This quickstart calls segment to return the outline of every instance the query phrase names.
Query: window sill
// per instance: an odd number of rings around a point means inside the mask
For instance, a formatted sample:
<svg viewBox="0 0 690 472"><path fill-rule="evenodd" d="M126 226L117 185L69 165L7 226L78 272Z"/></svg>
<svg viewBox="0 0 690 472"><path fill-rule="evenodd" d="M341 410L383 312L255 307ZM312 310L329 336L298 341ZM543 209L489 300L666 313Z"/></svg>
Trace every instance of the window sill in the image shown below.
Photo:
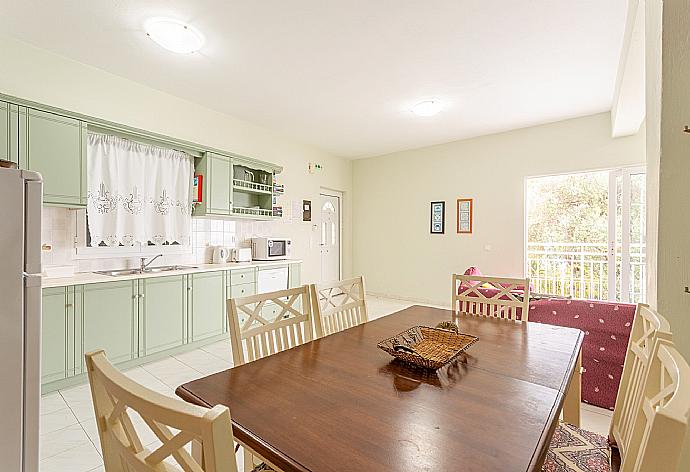
<svg viewBox="0 0 690 472"><path fill-rule="evenodd" d="M159 254L168 255L191 255L193 251L191 246L178 245L174 246L119 247L115 248L109 247L76 247L73 259L76 260L116 258L147 257Z"/></svg>

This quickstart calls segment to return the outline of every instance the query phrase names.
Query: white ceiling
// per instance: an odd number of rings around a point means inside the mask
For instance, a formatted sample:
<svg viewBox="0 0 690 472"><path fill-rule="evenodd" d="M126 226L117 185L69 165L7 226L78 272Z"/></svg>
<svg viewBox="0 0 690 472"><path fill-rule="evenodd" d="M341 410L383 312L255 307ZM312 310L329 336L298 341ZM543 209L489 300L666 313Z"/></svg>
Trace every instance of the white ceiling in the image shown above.
<svg viewBox="0 0 690 472"><path fill-rule="evenodd" d="M430 145L611 110L626 17L627 0L431 0L289 0L234 1L208 0L50 0L0 0L0 31L21 40L251 122L346 157L363 157ZM167 52L148 39L142 30L145 19L167 15L190 23L205 35L207 42L201 54L182 56ZM443 100L447 107L434 118L422 118L408 112L411 105L430 96Z"/></svg>

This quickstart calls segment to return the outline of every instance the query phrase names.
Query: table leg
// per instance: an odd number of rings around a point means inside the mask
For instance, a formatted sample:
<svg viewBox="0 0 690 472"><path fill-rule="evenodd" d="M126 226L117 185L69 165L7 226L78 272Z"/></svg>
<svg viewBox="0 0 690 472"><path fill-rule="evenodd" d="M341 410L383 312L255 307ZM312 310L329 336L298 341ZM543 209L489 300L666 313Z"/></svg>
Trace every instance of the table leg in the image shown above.
<svg viewBox="0 0 690 472"><path fill-rule="evenodd" d="M581 387L582 357L581 350L580 351L574 373L567 391L566 394L563 409L563 421L580 428Z"/></svg>

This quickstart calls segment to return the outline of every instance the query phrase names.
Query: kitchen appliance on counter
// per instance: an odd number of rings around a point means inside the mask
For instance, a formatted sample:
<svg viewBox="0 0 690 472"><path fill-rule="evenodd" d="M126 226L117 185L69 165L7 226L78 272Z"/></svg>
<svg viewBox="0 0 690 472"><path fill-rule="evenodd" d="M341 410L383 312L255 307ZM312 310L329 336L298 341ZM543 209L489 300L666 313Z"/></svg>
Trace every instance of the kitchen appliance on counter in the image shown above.
<svg viewBox="0 0 690 472"><path fill-rule="evenodd" d="M215 246L213 253L212 262L215 264L219 264L228 262L230 256L231 250L230 248L223 246Z"/></svg>
<svg viewBox="0 0 690 472"><path fill-rule="evenodd" d="M230 254L230 261L235 262L251 262L252 258L252 248L232 248Z"/></svg>
<svg viewBox="0 0 690 472"><path fill-rule="evenodd" d="M291 240L286 238L275 238L257 237L252 239L252 254L253 260L261 261L278 260L289 259L291 256Z"/></svg>
<svg viewBox="0 0 690 472"><path fill-rule="evenodd" d="M39 423L41 364L41 237L42 181L38 173L0 167L0 219L3 223L3 228L0 232L0 260L2 264L0 272L0 326L0 376L4 385L0 398L3 406L0 416L0 430L5 435L0 443L0 462L3 471L34 472L39 469Z"/></svg>

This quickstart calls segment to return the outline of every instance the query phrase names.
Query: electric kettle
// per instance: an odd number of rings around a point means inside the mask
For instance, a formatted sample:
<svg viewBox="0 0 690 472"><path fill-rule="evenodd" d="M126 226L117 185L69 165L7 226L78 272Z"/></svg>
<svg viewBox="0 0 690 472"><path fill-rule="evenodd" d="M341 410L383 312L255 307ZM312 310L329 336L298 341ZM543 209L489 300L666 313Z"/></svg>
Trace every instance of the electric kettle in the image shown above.
<svg viewBox="0 0 690 472"><path fill-rule="evenodd" d="M226 263L230 255L230 248L223 246L216 246L214 249L212 263L217 264Z"/></svg>

